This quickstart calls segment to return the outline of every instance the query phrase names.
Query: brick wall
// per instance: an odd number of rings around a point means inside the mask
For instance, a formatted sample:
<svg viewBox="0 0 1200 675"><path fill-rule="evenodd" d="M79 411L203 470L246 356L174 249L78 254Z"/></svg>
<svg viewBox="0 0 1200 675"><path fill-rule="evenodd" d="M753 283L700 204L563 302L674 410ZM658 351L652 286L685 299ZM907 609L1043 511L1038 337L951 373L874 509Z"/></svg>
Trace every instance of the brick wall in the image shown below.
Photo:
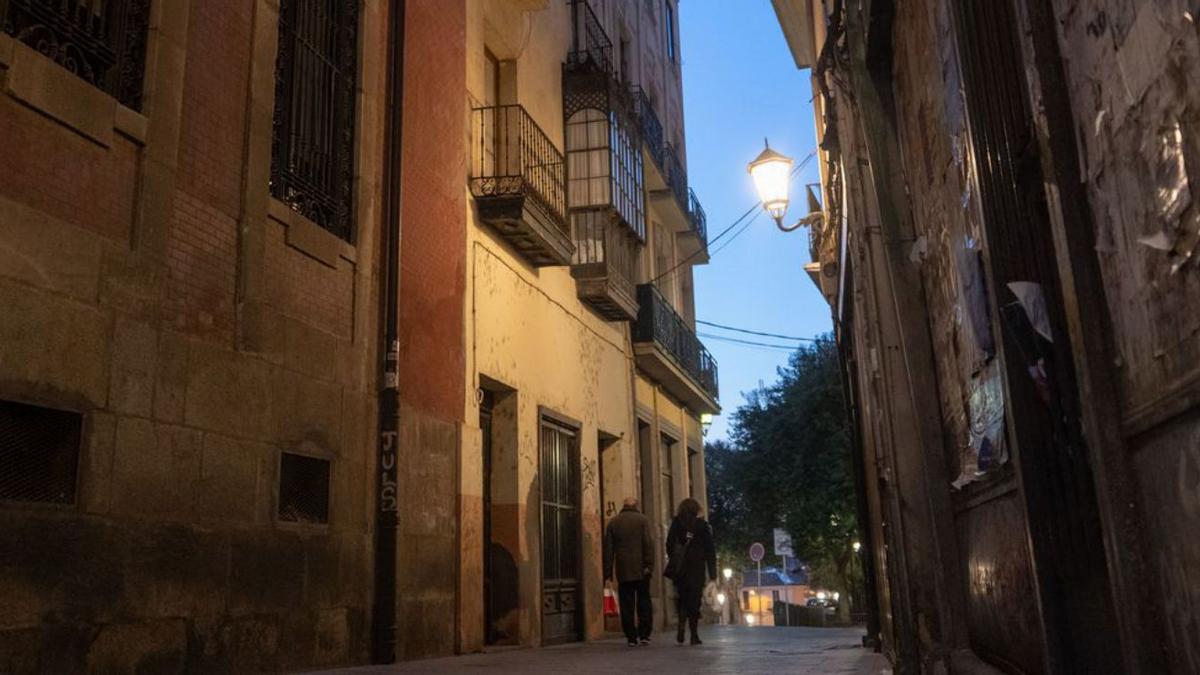
<svg viewBox="0 0 1200 675"><path fill-rule="evenodd" d="M113 146L106 148L79 134L64 130L60 124L4 95L0 100L0 154L6 168L0 184L0 194L46 214L120 242L128 241L134 201L136 161L136 146L125 137L115 136Z"/></svg>
<svg viewBox="0 0 1200 675"><path fill-rule="evenodd" d="M249 72L253 3L239 0L191 2L188 28L189 54L184 77L184 96L179 145L179 183L181 188L231 218L239 216L243 158L245 141L247 79ZM221 227L226 224L213 222L212 227Z"/></svg>
<svg viewBox="0 0 1200 675"><path fill-rule="evenodd" d="M466 172L465 148L460 140L465 137L465 0L409 0L407 17L405 83L406 95L420 102L406 108L404 123L404 165L401 300L401 393L408 405L446 420L462 420L464 413L464 360L463 315L465 282L466 212L465 190Z"/></svg>

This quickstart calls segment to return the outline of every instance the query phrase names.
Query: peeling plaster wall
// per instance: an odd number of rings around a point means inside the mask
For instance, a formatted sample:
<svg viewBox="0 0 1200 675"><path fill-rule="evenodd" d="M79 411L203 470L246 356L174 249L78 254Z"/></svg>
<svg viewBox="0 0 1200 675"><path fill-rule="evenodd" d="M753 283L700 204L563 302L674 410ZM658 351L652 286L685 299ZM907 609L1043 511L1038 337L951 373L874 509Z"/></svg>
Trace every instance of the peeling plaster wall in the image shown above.
<svg viewBox="0 0 1200 675"><path fill-rule="evenodd" d="M494 448L497 463L493 468L493 542L503 542L517 567L519 609L506 622L517 630L520 644L536 645L541 643L541 512L538 480L541 407L579 422L582 527L581 546L583 616L589 640L603 632L601 499L598 437L602 433L617 439L608 452L618 459L605 465L604 480L617 493L604 496L618 505L632 487L632 474L625 472L634 442L628 323L607 322L578 300L576 285L568 267L535 268L468 209L467 222L466 391L466 420L478 420L478 406L474 393L484 377L511 389L511 418L493 418L493 425L515 435L511 442ZM559 75L570 41L569 5L553 2L546 9L523 13L507 7L506 3L468 2L468 101L484 101L484 46L502 61L516 61L513 96L562 151L562 95ZM480 527L483 481L478 428L464 446L461 482L463 535L462 616L482 616L482 533ZM482 645L483 634L472 634L474 618L464 618L462 649L467 652Z"/></svg>
<svg viewBox="0 0 1200 675"><path fill-rule="evenodd" d="M1126 0L1054 0L1060 43L1068 76L1081 165L1096 231L1096 256L1100 263L1112 325L1113 365L1131 463L1136 471L1145 523L1152 578L1146 581L1163 603L1165 651L1175 673L1200 672L1200 517L1200 419L1195 414L1200 376L1200 273L1192 257L1200 240L1200 203L1193 192L1200 168L1200 42L1196 3L1177 0L1134 2Z"/></svg>
<svg viewBox="0 0 1200 675"><path fill-rule="evenodd" d="M972 186L971 165L965 156L969 142L957 60L952 10L949 2L925 1L897 3L894 32L895 46L894 87L898 128L916 235L910 249L909 262L921 268L923 290L929 309L947 475L970 475L971 393L989 373L999 373L1001 356L992 357L986 346L999 342L980 259L987 248L981 227L981 206ZM1011 462L958 489L950 487L962 574L966 582L965 615L970 646L980 655L1013 663L1028 673L1041 672L1044 644L1035 604L1036 586L1026 534L1025 509Z"/></svg>

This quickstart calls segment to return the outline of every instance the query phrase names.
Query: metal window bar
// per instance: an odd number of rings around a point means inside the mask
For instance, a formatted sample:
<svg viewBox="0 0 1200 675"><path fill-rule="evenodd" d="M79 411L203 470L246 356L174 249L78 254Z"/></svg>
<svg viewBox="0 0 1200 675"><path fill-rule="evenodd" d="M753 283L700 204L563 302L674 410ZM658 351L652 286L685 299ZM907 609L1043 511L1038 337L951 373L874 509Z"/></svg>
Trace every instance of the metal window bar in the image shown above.
<svg viewBox="0 0 1200 675"><path fill-rule="evenodd" d="M566 219L566 194L563 156L544 132L522 106L514 104L472 109L472 148L470 186L475 197L522 196L533 201L544 210L564 233L568 233Z"/></svg>
<svg viewBox="0 0 1200 675"><path fill-rule="evenodd" d="M0 0L0 25L4 32L49 58L73 74L117 99L121 104L136 110L141 110L145 64L145 53L149 16L149 0Z"/></svg>
<svg viewBox="0 0 1200 675"><path fill-rule="evenodd" d="M618 212L640 240L645 240L644 169L638 136L625 117L615 111L609 115L611 120L613 177L614 181L613 192L616 207Z"/></svg>
<svg viewBox="0 0 1200 675"><path fill-rule="evenodd" d="M619 291L630 297L634 295L634 279L636 264L636 239L626 228L613 221L609 214L603 211L592 210L572 214L573 236L576 249L573 261L574 266L602 265L611 283L619 287Z"/></svg>
<svg viewBox="0 0 1200 675"><path fill-rule="evenodd" d="M613 49L612 42L587 0L571 0L572 32L571 50L568 56L568 63L572 65L592 65L609 74L613 73L612 53Z"/></svg>
<svg viewBox="0 0 1200 675"><path fill-rule="evenodd" d="M635 342L657 342L692 379L714 398L719 398L717 363L711 355L682 318L674 310L653 284L642 284L637 287L639 314L633 330Z"/></svg>
<svg viewBox="0 0 1200 675"><path fill-rule="evenodd" d="M80 444L82 436L82 416L75 412L58 410L0 399L0 502L11 501L69 505L75 503Z"/></svg>
<svg viewBox="0 0 1200 675"><path fill-rule="evenodd" d="M645 217L643 165L637 138L620 115L612 111L607 113L595 108L583 108L570 116L566 123L568 205L573 210L610 206L614 208L628 227L641 241L645 238Z"/></svg>
<svg viewBox="0 0 1200 675"><path fill-rule="evenodd" d="M334 234L346 240L352 239L358 24L358 3L335 0L282 0L280 7L279 50L276 71L276 89L270 185L272 195Z"/></svg>
<svg viewBox="0 0 1200 675"><path fill-rule="evenodd" d="M643 144L659 167L664 168L665 136L663 126L653 108L652 102L640 86L631 87L634 111L640 123L640 127Z"/></svg>
<svg viewBox="0 0 1200 675"><path fill-rule="evenodd" d="M328 460L283 452L280 462L280 470L278 506L278 518L283 521L314 523L327 523L329 519L330 464Z"/></svg>
<svg viewBox="0 0 1200 675"><path fill-rule="evenodd" d="M689 187L688 194L688 212L692 227L694 231L702 242L707 243L707 237L706 214L693 190Z"/></svg>

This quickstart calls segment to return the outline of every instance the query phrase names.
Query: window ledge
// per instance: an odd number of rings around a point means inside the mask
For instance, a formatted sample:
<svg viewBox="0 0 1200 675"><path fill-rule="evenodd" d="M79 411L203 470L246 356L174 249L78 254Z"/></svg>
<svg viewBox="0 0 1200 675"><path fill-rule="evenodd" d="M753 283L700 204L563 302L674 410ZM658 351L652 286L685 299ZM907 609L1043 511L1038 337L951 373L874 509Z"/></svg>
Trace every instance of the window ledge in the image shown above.
<svg viewBox="0 0 1200 675"><path fill-rule="evenodd" d="M114 98L77 77L55 62L6 34L0 34L0 67L8 68L3 88L8 95L104 147L112 147L114 130L141 145L145 144L147 121L144 116L119 104Z"/></svg>
<svg viewBox="0 0 1200 675"><path fill-rule="evenodd" d="M276 198L271 196L268 211L269 217L284 225L286 229L286 241L288 245L332 268L337 268L338 258L343 258L352 263L356 262L356 248L344 240L329 232Z"/></svg>

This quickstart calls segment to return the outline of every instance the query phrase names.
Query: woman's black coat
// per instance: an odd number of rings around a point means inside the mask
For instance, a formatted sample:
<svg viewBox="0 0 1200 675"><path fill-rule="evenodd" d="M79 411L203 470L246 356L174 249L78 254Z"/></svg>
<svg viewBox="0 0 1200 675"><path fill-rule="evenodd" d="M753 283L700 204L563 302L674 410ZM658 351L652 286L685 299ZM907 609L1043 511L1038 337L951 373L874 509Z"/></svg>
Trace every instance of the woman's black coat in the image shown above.
<svg viewBox="0 0 1200 675"><path fill-rule="evenodd" d="M716 561L714 540L711 527L703 518L697 518L691 530L693 538L687 548L681 573L674 580L677 588L703 589L706 581L706 569L709 578L716 580ZM679 518L675 517L670 524L666 545L668 556L676 550L676 546L684 544L688 530L684 527Z"/></svg>

